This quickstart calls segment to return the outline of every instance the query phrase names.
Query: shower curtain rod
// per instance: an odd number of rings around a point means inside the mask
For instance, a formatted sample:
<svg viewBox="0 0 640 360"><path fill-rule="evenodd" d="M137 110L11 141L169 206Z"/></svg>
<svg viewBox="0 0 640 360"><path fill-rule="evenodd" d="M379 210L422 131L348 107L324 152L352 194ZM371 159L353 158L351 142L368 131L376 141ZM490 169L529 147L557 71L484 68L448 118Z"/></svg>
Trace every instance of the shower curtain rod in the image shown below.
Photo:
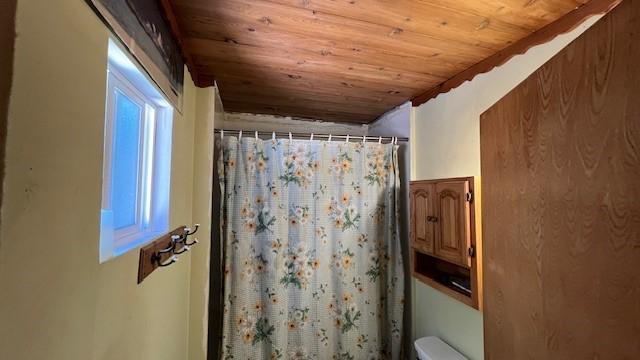
<svg viewBox="0 0 640 360"><path fill-rule="evenodd" d="M238 135L241 131L245 137L254 137L256 133L260 136L274 136L281 138L287 138L290 136L297 139L309 139L313 136L314 139L337 139L362 140L374 142L379 141L391 142L394 138L401 142L408 142L410 138L404 137L374 136L348 135L319 134L313 133L288 132L256 131L240 130L218 129L214 129L214 134L220 134L222 130L226 134L234 134Z"/></svg>

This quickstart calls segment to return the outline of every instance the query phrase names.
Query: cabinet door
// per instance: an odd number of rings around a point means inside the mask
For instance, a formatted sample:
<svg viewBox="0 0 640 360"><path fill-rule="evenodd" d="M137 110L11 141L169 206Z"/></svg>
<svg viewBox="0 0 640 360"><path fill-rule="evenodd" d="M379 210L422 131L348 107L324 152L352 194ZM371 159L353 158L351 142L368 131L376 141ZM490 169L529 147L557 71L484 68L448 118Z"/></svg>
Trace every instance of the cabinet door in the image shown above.
<svg viewBox="0 0 640 360"><path fill-rule="evenodd" d="M435 184L436 195L436 224L437 222L435 241L435 254L439 257L457 264L468 267L472 266L469 254L470 240L470 204L467 200L467 194L469 191L469 182L466 180L450 181Z"/></svg>
<svg viewBox="0 0 640 360"><path fill-rule="evenodd" d="M429 221L434 213L433 198L434 200L434 185L427 183L413 183L411 187L411 245L421 250L426 253L434 254L434 239L435 231L433 222Z"/></svg>

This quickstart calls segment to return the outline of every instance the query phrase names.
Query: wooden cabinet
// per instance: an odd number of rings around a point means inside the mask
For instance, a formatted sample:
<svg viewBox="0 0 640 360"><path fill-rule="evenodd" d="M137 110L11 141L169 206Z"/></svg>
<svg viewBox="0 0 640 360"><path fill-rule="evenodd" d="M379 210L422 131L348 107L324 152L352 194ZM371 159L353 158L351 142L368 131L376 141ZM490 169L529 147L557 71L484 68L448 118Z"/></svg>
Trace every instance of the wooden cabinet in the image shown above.
<svg viewBox="0 0 640 360"><path fill-rule="evenodd" d="M411 213L411 244L414 262L413 267L414 275L428 284L439 289L476 308L480 309L480 265L477 260L479 253L475 229L476 213L474 189L475 185L473 177L418 181L412 182L410 191Z"/></svg>
<svg viewBox="0 0 640 360"><path fill-rule="evenodd" d="M470 184L474 179L463 178L431 181L419 181L411 183L411 242L413 247L423 252L462 266L471 267L470 259L473 252L471 240L471 208L470 204L473 199L473 195Z"/></svg>
<svg viewBox="0 0 640 360"><path fill-rule="evenodd" d="M434 206L433 202L434 196L434 185L429 183L418 183L411 186L410 200L411 206L411 232L412 236L411 241L413 247L421 249L424 253L434 254L435 232L435 227L433 222L431 221L434 213Z"/></svg>
<svg viewBox="0 0 640 360"><path fill-rule="evenodd" d="M453 181L437 182L435 185L435 197L434 222L436 225L435 254L444 259L456 264L469 267L471 266L471 255L472 251L470 237L470 203L472 195L469 188L469 180L451 180Z"/></svg>

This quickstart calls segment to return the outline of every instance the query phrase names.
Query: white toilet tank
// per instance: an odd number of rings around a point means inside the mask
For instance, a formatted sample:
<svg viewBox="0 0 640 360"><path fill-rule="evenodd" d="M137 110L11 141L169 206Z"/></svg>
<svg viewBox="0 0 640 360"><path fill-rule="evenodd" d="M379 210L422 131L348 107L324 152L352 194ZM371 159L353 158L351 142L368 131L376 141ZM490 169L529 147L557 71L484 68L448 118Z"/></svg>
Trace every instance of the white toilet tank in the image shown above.
<svg viewBox="0 0 640 360"><path fill-rule="evenodd" d="M419 360L469 360L436 336L432 336L430 337L424 337L415 341L415 347Z"/></svg>

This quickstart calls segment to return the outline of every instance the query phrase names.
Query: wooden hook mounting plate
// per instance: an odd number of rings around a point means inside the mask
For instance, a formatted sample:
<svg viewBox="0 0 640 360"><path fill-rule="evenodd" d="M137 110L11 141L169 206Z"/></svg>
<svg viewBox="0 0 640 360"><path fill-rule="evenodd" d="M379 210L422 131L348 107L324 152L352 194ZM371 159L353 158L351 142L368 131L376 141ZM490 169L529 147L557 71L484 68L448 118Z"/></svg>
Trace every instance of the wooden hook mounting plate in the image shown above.
<svg viewBox="0 0 640 360"><path fill-rule="evenodd" d="M156 239L140 249L139 265L137 283L139 284L148 276L159 267L158 262L154 260L154 256L157 252L170 247L171 245L171 236L176 235L182 236L186 233L185 228L187 226L183 225ZM159 262L164 262L173 255L172 251L162 255Z"/></svg>

